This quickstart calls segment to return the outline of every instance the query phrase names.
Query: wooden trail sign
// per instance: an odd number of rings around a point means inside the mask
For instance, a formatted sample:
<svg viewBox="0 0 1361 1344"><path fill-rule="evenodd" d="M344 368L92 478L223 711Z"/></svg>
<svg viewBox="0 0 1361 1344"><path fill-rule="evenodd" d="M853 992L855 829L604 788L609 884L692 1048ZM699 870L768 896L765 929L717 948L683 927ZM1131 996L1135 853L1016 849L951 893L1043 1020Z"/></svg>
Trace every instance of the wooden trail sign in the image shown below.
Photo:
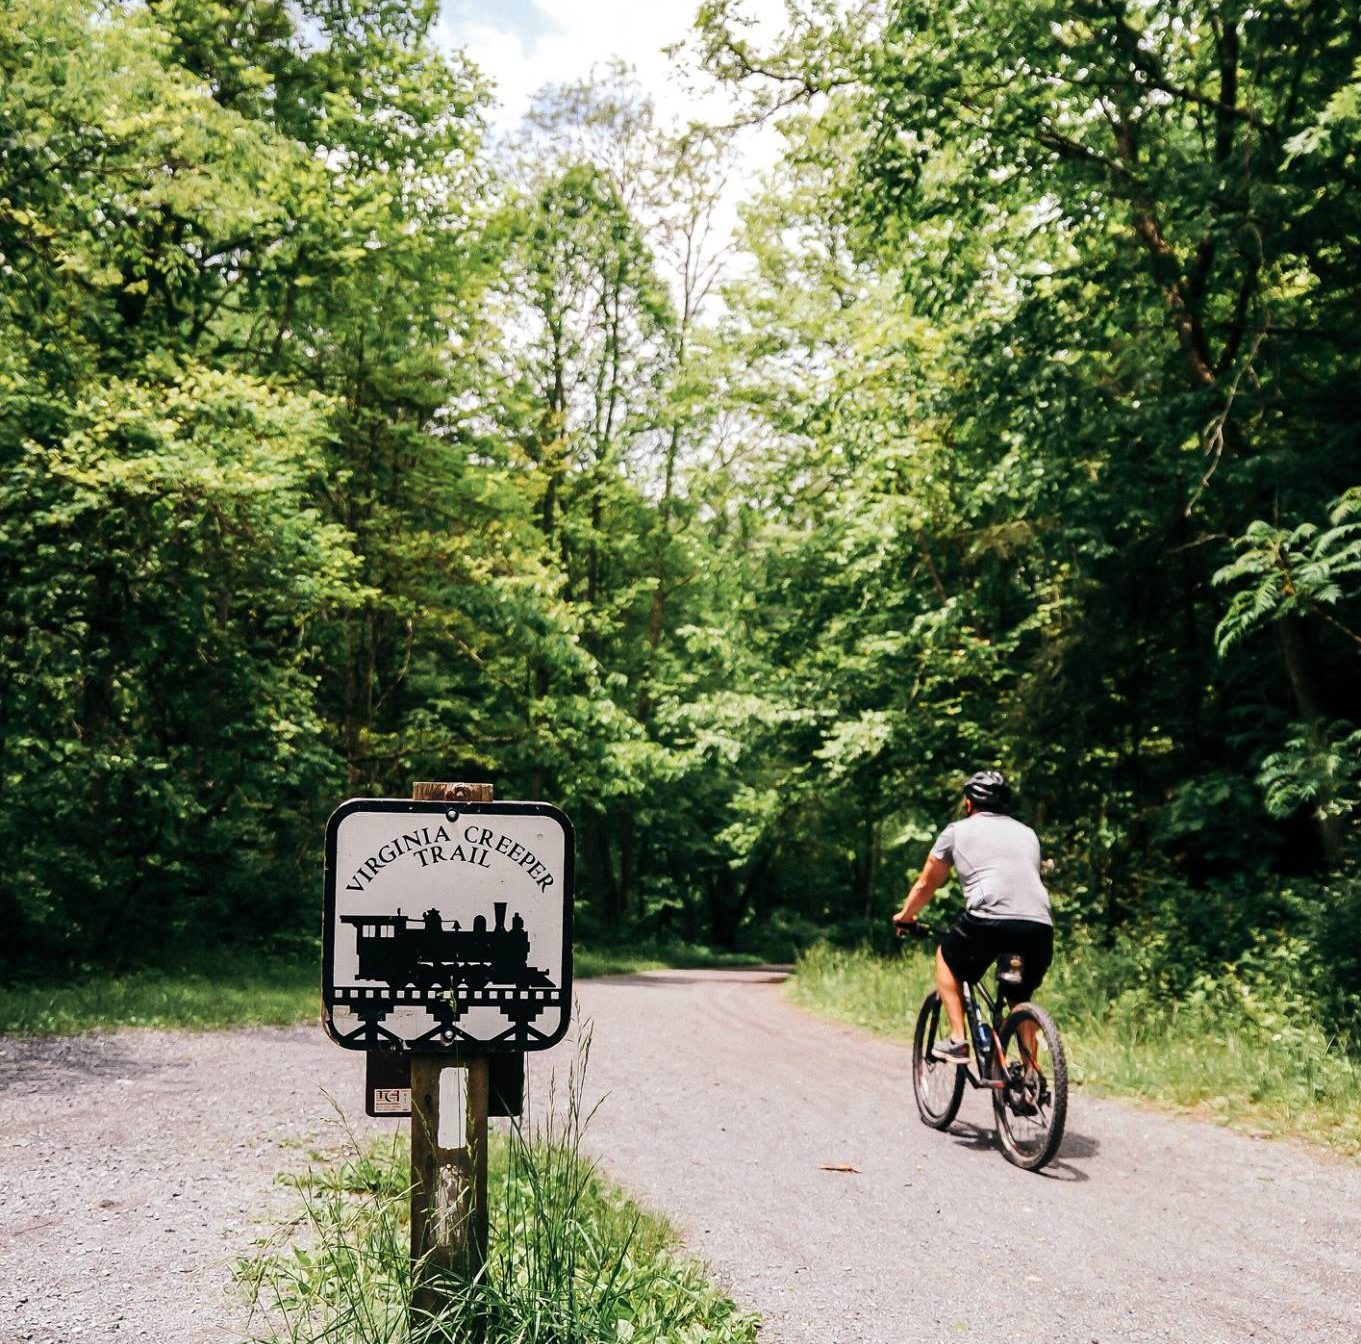
<svg viewBox="0 0 1361 1344"><path fill-rule="evenodd" d="M518 1114L525 1052L550 1047L565 1035L570 1015L574 847L571 823L556 808L537 802L495 803L488 784L417 783L411 800L355 799L341 805L327 823L324 895L323 1018L330 1037L345 1048L371 1052L366 1089L370 1114L411 1115L412 1336L439 1311L438 1273L453 1269L471 1282L481 1270L487 1249L487 1124L489 1112ZM457 1081L456 1096L442 1102L445 1080Z"/></svg>
<svg viewBox="0 0 1361 1344"><path fill-rule="evenodd" d="M329 1035L345 1048L478 1055L546 1049L562 1038L568 1028L571 999L571 909L573 878L572 825L557 808L538 802L451 802L444 800L357 799L337 808L327 826L323 974L324 1022Z"/></svg>

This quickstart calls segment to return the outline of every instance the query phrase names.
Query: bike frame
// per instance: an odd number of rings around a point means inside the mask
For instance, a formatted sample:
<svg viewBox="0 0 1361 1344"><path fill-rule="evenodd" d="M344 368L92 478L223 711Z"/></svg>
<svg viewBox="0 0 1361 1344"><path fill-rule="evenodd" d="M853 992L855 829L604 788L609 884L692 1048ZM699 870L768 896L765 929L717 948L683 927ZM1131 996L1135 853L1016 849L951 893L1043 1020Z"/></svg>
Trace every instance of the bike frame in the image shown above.
<svg viewBox="0 0 1361 1344"><path fill-rule="evenodd" d="M999 983L995 995L980 981L961 981L961 992L971 1047L971 1060L963 1066L966 1078L973 1088L998 1092L1006 1089L1007 1061L1001 1046L1000 1034L1007 1006ZM910 926L915 937L929 937L934 931L928 926L915 924ZM984 1077L987 1066L995 1060L998 1065L996 1078ZM986 1021L982 1004L986 1006ZM938 1003L937 1012L943 1010Z"/></svg>
<svg viewBox="0 0 1361 1344"><path fill-rule="evenodd" d="M966 1019L969 1029L972 1049L970 1062L963 1066L967 1080L973 1088L999 1091L1005 1088L1006 1060L1001 1048L1000 1033L1003 999L1000 991L995 999L982 983L972 984L964 982L961 987ZM999 1065L997 1078L987 1078L983 1076L987 1066L995 1057ZM979 998L986 1004L988 1019L985 1021ZM976 1059L979 1067L973 1067Z"/></svg>

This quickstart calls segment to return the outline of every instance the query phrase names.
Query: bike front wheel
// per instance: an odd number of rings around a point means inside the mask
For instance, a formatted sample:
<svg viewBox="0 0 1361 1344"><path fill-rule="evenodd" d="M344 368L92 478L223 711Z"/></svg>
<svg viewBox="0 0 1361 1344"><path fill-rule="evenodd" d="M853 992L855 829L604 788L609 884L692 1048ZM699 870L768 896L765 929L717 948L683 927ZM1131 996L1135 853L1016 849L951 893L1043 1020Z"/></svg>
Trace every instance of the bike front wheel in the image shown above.
<svg viewBox="0 0 1361 1344"><path fill-rule="evenodd" d="M996 1129L1004 1154L1013 1164L1031 1171L1044 1167L1057 1153L1064 1134L1067 1105L1067 1067L1063 1044L1056 1024L1048 1012L1032 1003L1019 1004L1005 1020L1000 1034L1001 1056L1006 1062L1004 1086L993 1094Z"/></svg>
<svg viewBox="0 0 1361 1344"><path fill-rule="evenodd" d="M912 1072L915 1097L920 1116L924 1124L939 1130L948 1128L959 1110L966 1082L964 1067L934 1059L933 1051L936 1043L943 1038L940 1032L942 1006L938 994L933 990L924 1001L918 1017L914 1037Z"/></svg>

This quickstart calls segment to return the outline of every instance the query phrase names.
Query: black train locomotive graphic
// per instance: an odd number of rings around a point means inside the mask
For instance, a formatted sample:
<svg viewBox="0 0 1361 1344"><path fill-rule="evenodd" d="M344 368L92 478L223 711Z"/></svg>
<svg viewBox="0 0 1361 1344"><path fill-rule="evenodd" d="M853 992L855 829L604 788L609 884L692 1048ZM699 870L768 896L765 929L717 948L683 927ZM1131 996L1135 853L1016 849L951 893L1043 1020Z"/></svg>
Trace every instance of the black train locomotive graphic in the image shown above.
<svg viewBox="0 0 1361 1344"><path fill-rule="evenodd" d="M488 929L485 915L476 916L471 930L463 930L456 921L447 929L437 908L427 911L419 922L401 914L376 916L353 915L341 916L341 922L356 927L360 979L385 981L392 987L451 988L463 984L479 990L491 984L520 987L554 987L546 972L528 966L529 939L521 915L515 913L509 929L505 927L506 902L494 902L494 928Z"/></svg>
<svg viewBox="0 0 1361 1344"><path fill-rule="evenodd" d="M530 1024L547 1009L562 1006L564 994L544 970L528 965L530 939L518 912L506 927L507 902L493 902L494 925L488 929L486 915L477 914L469 930L454 921L448 926L437 908L428 910L418 919L397 913L339 916L340 922L355 928L359 981L382 982L388 988L338 987L333 991L335 1005L350 1008L363 1024L342 1041L354 1045L384 1042L413 1045L474 1039L456 1025L468 1008L496 1008L510 1026L493 1041L520 1042L544 1037ZM435 1019L435 1026L423 1036L407 1042L380 1025L394 1007L420 1006Z"/></svg>

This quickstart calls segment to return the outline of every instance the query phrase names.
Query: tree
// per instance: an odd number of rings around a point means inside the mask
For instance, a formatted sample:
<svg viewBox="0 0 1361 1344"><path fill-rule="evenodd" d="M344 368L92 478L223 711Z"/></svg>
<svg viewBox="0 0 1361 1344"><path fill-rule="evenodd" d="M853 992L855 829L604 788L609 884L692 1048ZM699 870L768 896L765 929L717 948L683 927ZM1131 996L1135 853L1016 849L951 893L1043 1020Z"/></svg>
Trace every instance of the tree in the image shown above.
<svg viewBox="0 0 1361 1344"><path fill-rule="evenodd" d="M947 340L924 379L976 537L990 537L1010 573L978 595L1019 679L1002 684L983 721L1003 756L1024 769L1032 803L1086 853L1082 887L1103 893L1105 920L1126 918L1154 867L1148 849L1159 836L1165 862L1188 864L1185 836L1169 829L1169 803L1201 780L1224 810L1201 809L1194 824L1202 833L1262 825L1260 803L1212 782L1250 769L1271 749L1271 732L1236 733L1240 721L1285 727L1271 702L1303 690L1320 712L1341 704L1350 672L1337 639L1291 642L1285 622L1277 664L1217 670L1212 635L1220 616L1209 586L1227 539L1270 508L1313 510L1355 478L1358 442L1342 389L1355 364L1342 307L1355 301L1358 272L1344 257L1357 229L1350 149L1336 131L1350 115L1356 34L1342 7L1196 5L1172 11L1114 5L1013 7L981 2L947 10L907 4L792 7L785 35L757 50L733 2L701 11L698 52L718 76L751 86L753 116L804 105L857 168L840 192L853 249L900 278L904 304L938 324ZM1192 878L1214 874L1202 843Z"/></svg>
<svg viewBox="0 0 1361 1344"><path fill-rule="evenodd" d="M135 956L143 946L298 926L297 894L340 777L330 746L340 744L360 788L400 773L355 760L411 653L391 630L418 604L403 586L410 517L436 514L469 490L465 481L414 507L402 475L416 460L433 477L450 455L431 422L455 394L450 329L471 326L459 308L476 272L465 263L480 87L463 65L435 59L423 39L433 11L379 2L313 5L307 44L286 7L259 3L229 11L166 3L97 17L82 3L21 3L0 36L0 121L0 250L7 273L0 408L0 565L5 575L0 754L8 787L1 825L18 873L7 902L21 932L10 957ZM482 535L425 548L423 572L465 577ZM358 688L339 717L322 680Z"/></svg>

